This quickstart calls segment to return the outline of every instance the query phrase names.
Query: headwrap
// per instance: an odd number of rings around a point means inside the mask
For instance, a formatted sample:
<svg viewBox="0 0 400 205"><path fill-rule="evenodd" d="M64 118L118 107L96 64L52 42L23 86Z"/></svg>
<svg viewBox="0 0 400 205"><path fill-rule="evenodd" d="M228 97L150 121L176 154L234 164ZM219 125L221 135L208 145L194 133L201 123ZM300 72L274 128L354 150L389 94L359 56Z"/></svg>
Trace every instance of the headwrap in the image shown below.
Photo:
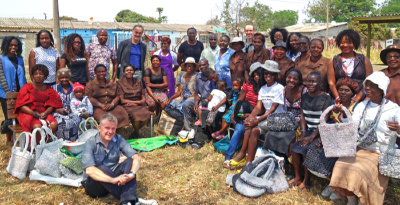
<svg viewBox="0 0 400 205"><path fill-rule="evenodd" d="M387 90L388 86L390 82L390 79L383 73L385 72L377 71L375 72L374 72L370 75L364 80L363 85L365 88L366 81L370 81L375 84L383 91L385 97Z"/></svg>
<svg viewBox="0 0 400 205"><path fill-rule="evenodd" d="M78 82L75 82L73 86L73 93L74 93L76 89L82 89L83 93L84 92L84 88L85 89L83 85Z"/></svg>
<svg viewBox="0 0 400 205"><path fill-rule="evenodd" d="M353 80L350 78L342 78L338 80L336 84L336 88L337 90L343 85L344 85L348 86L351 90L353 94L354 95L358 93L359 91L359 87L358 83L357 83Z"/></svg>

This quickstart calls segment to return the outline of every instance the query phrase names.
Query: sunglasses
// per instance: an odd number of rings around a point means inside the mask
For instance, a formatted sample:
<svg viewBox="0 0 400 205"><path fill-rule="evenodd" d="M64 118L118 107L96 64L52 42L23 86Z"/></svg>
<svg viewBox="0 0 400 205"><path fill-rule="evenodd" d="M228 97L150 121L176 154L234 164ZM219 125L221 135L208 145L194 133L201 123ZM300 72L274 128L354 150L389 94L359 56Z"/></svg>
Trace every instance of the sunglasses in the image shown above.
<svg viewBox="0 0 400 205"><path fill-rule="evenodd" d="M400 55L387 55L386 58L388 60L392 59L392 57L397 60L400 59Z"/></svg>
<svg viewBox="0 0 400 205"><path fill-rule="evenodd" d="M308 44L306 42L302 42L300 43L296 43L298 46L303 45L303 46Z"/></svg>

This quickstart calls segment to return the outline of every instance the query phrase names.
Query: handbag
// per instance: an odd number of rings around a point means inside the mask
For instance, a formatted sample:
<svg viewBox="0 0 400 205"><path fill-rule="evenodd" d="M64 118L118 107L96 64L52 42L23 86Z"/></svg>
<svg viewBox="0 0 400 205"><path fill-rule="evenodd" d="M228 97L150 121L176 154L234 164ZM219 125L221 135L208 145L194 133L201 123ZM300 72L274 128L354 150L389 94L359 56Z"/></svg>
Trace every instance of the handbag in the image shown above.
<svg viewBox="0 0 400 205"><path fill-rule="evenodd" d="M359 137L357 141L357 145L361 145L363 147L367 147L377 142L378 141L376 131L375 131L379 121L381 115L381 111L383 110L384 105L386 101L387 100L383 99L379 110L373 121L370 125L365 124L363 129L361 129L361 124L365 119L365 114L367 109L371 102L371 100L369 100L364 110L360 121L358 127L358 133Z"/></svg>
<svg viewBox="0 0 400 205"><path fill-rule="evenodd" d="M83 143L85 142L91 137L97 134L98 132L98 125L96 121L95 121L93 117L90 117L85 120L81 121L81 122L79 125L80 131L81 129L82 134L78 137L77 142ZM87 126L88 122L91 126L91 129L87 129Z"/></svg>
<svg viewBox="0 0 400 205"><path fill-rule="evenodd" d="M176 136L182 129L184 124L183 123L183 122L171 117L163 110L161 113L159 121L157 126L157 130L160 134L167 135L171 135Z"/></svg>
<svg viewBox="0 0 400 205"><path fill-rule="evenodd" d="M48 127L44 126L40 127L42 128L38 128L41 135L42 136L40 141L39 145L36 146L36 161L38 161L42 154L42 152L46 149L48 150L55 155L58 155L60 160L61 158L62 160L62 155L60 151L60 149L63 145L63 139L58 139L52 132ZM45 137L46 139L47 135L51 137L50 138L54 141L47 143L45 141Z"/></svg>
<svg viewBox="0 0 400 205"><path fill-rule="evenodd" d="M305 161L303 162L303 166L307 167L308 170L315 175L321 178L330 178L332 174L333 168L338 158L327 158L325 155L324 151L324 147L320 146L319 148L315 143L311 143L308 148Z"/></svg>
<svg viewBox="0 0 400 205"><path fill-rule="evenodd" d="M8 119L4 120L1 123L1 125L0 130L1 134L12 134L12 132L9 128L9 125L12 125L12 120ZM6 110L5 112L7 112Z"/></svg>
<svg viewBox="0 0 400 205"><path fill-rule="evenodd" d="M28 146L29 138L32 137L31 133L27 132L22 132L18 137L14 144L13 149L12 147L12 152L8 165L6 169L8 173L9 173L13 176L19 179L21 179L25 178L28 170L29 164L32 159L32 152L33 150L31 145L31 152L27 151ZM24 147L16 147L16 146L18 142L21 137L25 137L26 142Z"/></svg>
<svg viewBox="0 0 400 205"><path fill-rule="evenodd" d="M211 125L213 122L216 116L217 112L218 111L212 112L214 111L210 111L207 116L206 123L207 126L211 126Z"/></svg>
<svg viewBox="0 0 400 205"><path fill-rule="evenodd" d="M325 117L330 113L334 106L333 104L326 109L324 111L320 117L320 123L318 127L321 138L322 143L324 147L323 149L326 157L355 157L357 148L357 140L358 136L356 132L357 127L358 123L352 119L352 115L346 107L342 106L345 113L350 122L344 123L326 124Z"/></svg>
<svg viewBox="0 0 400 205"><path fill-rule="evenodd" d="M292 131L296 130L299 126L299 122L296 120L294 115L290 112L282 112L278 113L274 113L270 114L267 118L267 124L266 126L267 130L272 131L278 131L276 132L285 131Z"/></svg>
<svg viewBox="0 0 400 205"><path fill-rule="evenodd" d="M379 171L382 175L394 178L400 179L400 150L395 148L396 144L397 134L395 134L390 138L389 143L389 145L381 145L380 148L380 152L378 160L379 164Z"/></svg>

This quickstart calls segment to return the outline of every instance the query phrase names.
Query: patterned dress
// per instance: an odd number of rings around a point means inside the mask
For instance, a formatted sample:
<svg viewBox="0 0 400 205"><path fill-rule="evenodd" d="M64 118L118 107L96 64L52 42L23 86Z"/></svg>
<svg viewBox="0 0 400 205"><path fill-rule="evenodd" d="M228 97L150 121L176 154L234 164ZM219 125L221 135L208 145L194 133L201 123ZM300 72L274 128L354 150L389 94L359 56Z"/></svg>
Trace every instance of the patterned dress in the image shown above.
<svg viewBox="0 0 400 205"><path fill-rule="evenodd" d="M33 126L37 124L42 124L40 120L36 118L29 114L22 112L20 108L23 106L28 106L30 109L39 113L43 113L48 107L53 107L54 109L63 108L62 102L57 92L49 86L46 86L46 89L44 91L40 91L35 88L32 83L28 83L22 87L18 94L17 99L15 110L15 113L19 114L18 118L17 118L21 126L23 131L31 132L33 130ZM50 114L48 114L45 120L47 123L56 122L56 119Z"/></svg>
<svg viewBox="0 0 400 205"><path fill-rule="evenodd" d="M196 77L198 73L197 72L193 73L189 80L185 82L186 72L184 72L178 77L177 82L177 86L181 85L181 96L178 97L173 100L168 106L169 107L177 109L183 114L183 112L182 107L184 103L190 101L194 101L194 99L196 88Z"/></svg>
<svg viewBox="0 0 400 205"><path fill-rule="evenodd" d="M72 112L70 112L66 115L64 115L53 112L52 114L56 120L58 124L58 128L56 132L56 136L65 140L72 141L73 141L77 140L80 120L79 116L78 116ZM70 104L71 100L74 96L73 91L72 92L73 85L70 84L66 94L61 85L62 84L57 84L52 86L51 86L59 95L65 109L70 108Z"/></svg>
<svg viewBox="0 0 400 205"><path fill-rule="evenodd" d="M106 43L103 47L99 42L93 42L95 43L91 43L86 47L85 51L89 54L90 58L89 65L89 74L91 79L94 79L96 76L94 71L94 67L98 64L102 64L106 66L106 79L109 79L110 75L109 77L110 60L118 58L117 57L117 56L114 48L110 45Z"/></svg>
<svg viewBox="0 0 400 205"><path fill-rule="evenodd" d="M286 108L287 106L287 111L292 113L295 117L295 118L299 123L300 121L301 111L300 107L301 109L300 103L301 105L301 97L294 102L293 103L289 101L286 97L286 86L284 90L285 102L284 101ZM308 92L308 89L304 86L302 90L302 94Z"/></svg>

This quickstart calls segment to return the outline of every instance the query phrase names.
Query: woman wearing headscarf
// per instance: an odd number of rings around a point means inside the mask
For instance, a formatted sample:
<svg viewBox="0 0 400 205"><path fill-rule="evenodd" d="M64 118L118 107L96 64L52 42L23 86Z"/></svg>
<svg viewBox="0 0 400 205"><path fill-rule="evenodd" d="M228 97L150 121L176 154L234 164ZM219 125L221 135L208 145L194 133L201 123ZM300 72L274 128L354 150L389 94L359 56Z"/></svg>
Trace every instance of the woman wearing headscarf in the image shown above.
<svg viewBox="0 0 400 205"><path fill-rule="evenodd" d="M361 143L358 147L356 157L342 157L338 159L334 167L331 179L330 186L333 193L339 196L343 199L348 198L348 205L358 205L357 198L360 204L383 204L389 178L380 174L378 166L378 159L380 152L380 146L389 145L389 141L391 137L400 137L400 107L395 103L384 98L387 93L387 90L390 80L383 72L374 72L365 79L363 84L366 94L369 99L358 104L354 111L352 116L353 120L359 121L358 131L354 130L359 136ZM364 140L365 133L369 133L369 131L375 132L377 141L372 143L368 140Z"/></svg>

